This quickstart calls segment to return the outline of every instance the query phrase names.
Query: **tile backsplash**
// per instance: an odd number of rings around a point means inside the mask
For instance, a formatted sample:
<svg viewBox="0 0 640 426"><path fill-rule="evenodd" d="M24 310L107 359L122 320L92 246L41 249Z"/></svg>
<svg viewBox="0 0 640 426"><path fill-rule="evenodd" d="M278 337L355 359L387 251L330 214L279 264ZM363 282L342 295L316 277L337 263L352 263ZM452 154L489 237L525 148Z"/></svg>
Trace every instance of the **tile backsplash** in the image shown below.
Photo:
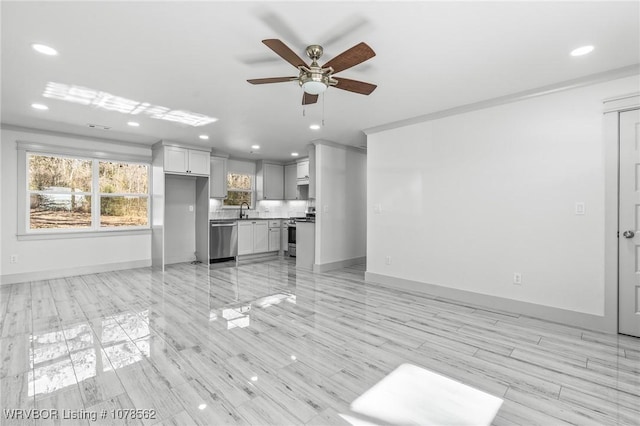
<svg viewBox="0 0 640 426"><path fill-rule="evenodd" d="M312 201L302 200L292 200L288 201L272 200L266 200L262 201L258 201L255 207L247 211L250 218L283 218L304 216L306 208L311 205ZM218 219L237 218L239 214L238 209L232 208L223 208L222 201L217 199L210 199L209 216L210 219Z"/></svg>

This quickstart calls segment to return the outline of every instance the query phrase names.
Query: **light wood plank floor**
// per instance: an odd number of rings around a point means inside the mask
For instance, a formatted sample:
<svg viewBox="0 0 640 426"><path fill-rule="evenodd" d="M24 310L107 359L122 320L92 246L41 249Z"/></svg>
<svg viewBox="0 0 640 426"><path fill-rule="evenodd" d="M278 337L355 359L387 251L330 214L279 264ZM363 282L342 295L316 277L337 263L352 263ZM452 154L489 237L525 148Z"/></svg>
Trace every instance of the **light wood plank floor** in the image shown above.
<svg viewBox="0 0 640 426"><path fill-rule="evenodd" d="M180 425L255 424L308 425L346 424L339 414L348 411L351 402L402 363L412 363L505 400L493 424L588 425L640 424L640 339L594 332L407 292L403 292L364 282L364 266L319 274L298 271L288 258L211 270L204 265L174 264L163 274L146 268L11 285L0 287L0 409L59 409L59 419L9 419L3 411L1 424L149 424ZM105 419L63 419L63 410L76 413L108 413ZM130 409L153 410L154 419L132 419ZM127 420L114 418L130 414Z"/></svg>

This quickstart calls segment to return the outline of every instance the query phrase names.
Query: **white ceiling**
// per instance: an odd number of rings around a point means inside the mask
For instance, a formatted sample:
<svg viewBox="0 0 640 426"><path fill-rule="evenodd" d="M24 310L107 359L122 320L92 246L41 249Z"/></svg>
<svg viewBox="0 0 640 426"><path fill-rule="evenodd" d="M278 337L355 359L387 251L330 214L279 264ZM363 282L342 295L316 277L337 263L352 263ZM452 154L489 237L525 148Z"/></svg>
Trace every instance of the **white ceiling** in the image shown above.
<svg viewBox="0 0 640 426"><path fill-rule="evenodd" d="M560 2L268 2L123 2L17 2L1 1L2 35L2 123L149 144L164 139L211 147L217 151L244 158L288 160L291 151L303 152L311 140L322 139L358 147L367 144L363 129L640 63L640 1ZM293 82L257 86L247 83L246 79L297 75L297 71L260 42L267 38L280 38L303 58L305 45L319 43L326 49L321 64L363 40L373 48L378 56L338 75L379 85L369 97L331 88L316 105L308 106L303 117L302 90ZM138 115L134 119L142 124L138 129L126 126L133 116L42 97L48 81L84 87L133 100L217 117L218 121L198 128ZM34 41L50 45L60 52L55 58L38 54L29 47ZM571 49L587 44L595 45L595 52L583 57L570 57ZM29 106L36 101L49 105L49 111L36 111ZM86 128L88 122L113 127L107 131ZM325 127L311 132L308 124L321 122L324 116ZM259 153L249 154L251 144L262 145ZM197 138L202 132L211 136L207 142Z"/></svg>

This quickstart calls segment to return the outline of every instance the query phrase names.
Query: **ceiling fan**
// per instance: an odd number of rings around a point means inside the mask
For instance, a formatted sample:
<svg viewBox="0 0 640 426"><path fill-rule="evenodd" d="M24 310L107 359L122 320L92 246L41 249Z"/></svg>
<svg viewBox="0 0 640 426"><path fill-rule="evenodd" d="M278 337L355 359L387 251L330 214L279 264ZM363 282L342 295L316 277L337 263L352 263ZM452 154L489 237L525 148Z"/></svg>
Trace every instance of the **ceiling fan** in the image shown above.
<svg viewBox="0 0 640 426"><path fill-rule="evenodd" d="M297 81L304 91L302 105L317 103L318 95L326 90L330 85L340 89L369 96L376 89L377 85L339 77L334 79L333 75L338 73L361 63L375 56L375 53L366 43L362 42L345 51L328 62L322 67L317 62L324 52L321 45L311 45L306 48L306 54L312 61L309 66L291 49L278 39L265 39L263 43L281 57L299 70L299 76L254 79L246 80L252 84L265 84L292 81Z"/></svg>

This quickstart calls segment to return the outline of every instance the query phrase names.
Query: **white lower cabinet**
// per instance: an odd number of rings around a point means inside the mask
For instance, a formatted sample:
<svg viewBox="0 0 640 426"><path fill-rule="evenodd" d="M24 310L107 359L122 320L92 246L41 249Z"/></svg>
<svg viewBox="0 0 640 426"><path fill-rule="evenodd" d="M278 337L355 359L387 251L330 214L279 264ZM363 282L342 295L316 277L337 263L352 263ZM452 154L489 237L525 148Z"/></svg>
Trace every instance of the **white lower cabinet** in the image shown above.
<svg viewBox="0 0 640 426"><path fill-rule="evenodd" d="M269 221L269 245L268 249L271 253L271 251L279 251L281 248L281 223L280 219L275 221Z"/></svg>
<svg viewBox="0 0 640 426"><path fill-rule="evenodd" d="M288 225L285 221L282 226L281 241L281 249L285 252L289 251L288 250Z"/></svg>
<svg viewBox="0 0 640 426"><path fill-rule="evenodd" d="M268 223L265 221L257 221L254 225L254 253L261 253L269 251Z"/></svg>
<svg viewBox="0 0 640 426"><path fill-rule="evenodd" d="M238 223L238 255L261 253L269 251L269 230L267 221L242 221Z"/></svg>
<svg viewBox="0 0 640 426"><path fill-rule="evenodd" d="M250 222L239 222L238 227L238 255L250 254L253 253L253 224Z"/></svg>

